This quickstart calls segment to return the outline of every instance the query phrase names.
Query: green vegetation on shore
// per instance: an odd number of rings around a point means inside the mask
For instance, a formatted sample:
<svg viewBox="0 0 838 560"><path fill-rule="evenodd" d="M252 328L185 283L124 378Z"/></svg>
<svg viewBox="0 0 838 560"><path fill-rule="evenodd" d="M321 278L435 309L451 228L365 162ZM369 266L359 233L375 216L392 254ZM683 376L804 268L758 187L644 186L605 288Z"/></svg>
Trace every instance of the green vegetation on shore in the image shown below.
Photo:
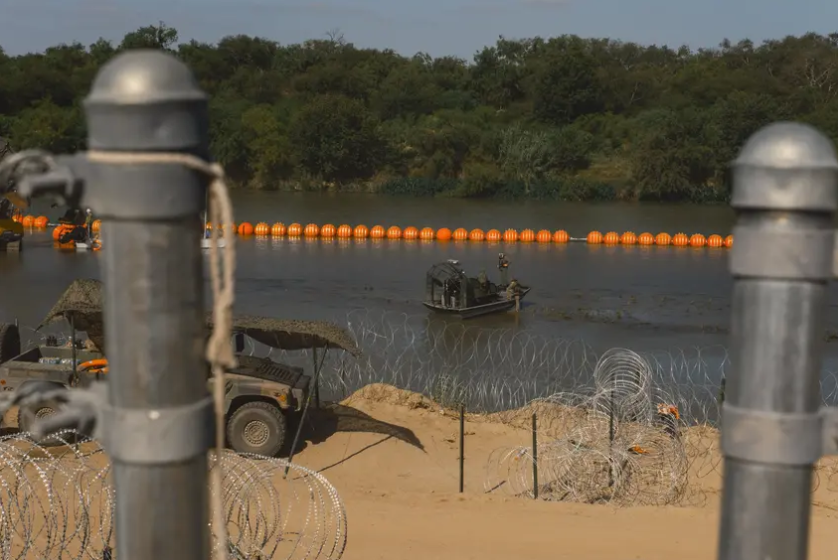
<svg viewBox="0 0 838 560"><path fill-rule="evenodd" d="M178 44L177 31L162 23L127 34L119 46L100 40L87 48L80 44L51 47L43 53L9 57L0 48L0 134L16 149L40 147L59 153L83 148L85 129L80 104L98 68L121 48L163 48L185 59L211 96L212 150L237 186L247 188L364 191L390 194L583 200L723 201L728 195L726 168L748 136L770 121L794 119L814 124L833 138L838 138L838 35L790 37L757 45L747 40L698 51L571 36L517 40L503 39L477 52L472 61L419 54L408 58L387 50L357 49L337 35L290 46L247 36L226 37L216 45L193 42Z"/></svg>

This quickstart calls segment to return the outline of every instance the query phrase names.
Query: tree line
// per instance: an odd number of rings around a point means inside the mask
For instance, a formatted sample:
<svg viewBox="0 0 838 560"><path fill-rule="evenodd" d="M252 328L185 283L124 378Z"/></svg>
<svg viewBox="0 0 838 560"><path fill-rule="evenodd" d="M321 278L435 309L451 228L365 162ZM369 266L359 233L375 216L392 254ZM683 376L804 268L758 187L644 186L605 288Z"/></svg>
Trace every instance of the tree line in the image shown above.
<svg viewBox="0 0 838 560"><path fill-rule="evenodd" d="M0 135L16 150L38 147L61 153L83 149L86 135L81 103L99 67L122 49L157 48L173 53L189 65L210 97L212 153L224 166L234 185L241 188L358 191L390 194L578 200L632 200L718 202L729 197L728 165L749 135L776 119L811 122L835 140L838 130L838 34L809 34L756 44L747 40L696 50L567 36L514 40L503 38L477 52L470 62L456 57L402 56L391 50L358 49L334 31L323 39L288 45L245 35L224 37L216 44L179 41L177 31L161 22L127 34L118 46L102 39L86 47L80 43L50 47L43 52L9 57L0 47Z"/></svg>

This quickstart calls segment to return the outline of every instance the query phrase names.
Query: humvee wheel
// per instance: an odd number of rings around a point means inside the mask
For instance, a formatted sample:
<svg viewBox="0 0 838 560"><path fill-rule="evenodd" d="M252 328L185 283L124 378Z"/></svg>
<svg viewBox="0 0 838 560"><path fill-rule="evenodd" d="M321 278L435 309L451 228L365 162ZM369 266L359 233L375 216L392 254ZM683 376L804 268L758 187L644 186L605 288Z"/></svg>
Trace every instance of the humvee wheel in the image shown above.
<svg viewBox="0 0 838 560"><path fill-rule="evenodd" d="M21 432L26 432L31 433L34 421L53 415L57 412L55 405L48 403L46 404L33 405L27 409L32 413L27 415L22 407L18 412L18 427ZM63 439L70 439L65 436L63 438L51 436L47 436L39 439L32 437L32 441L44 447L50 447L64 445Z"/></svg>
<svg viewBox="0 0 838 560"><path fill-rule="evenodd" d="M20 355L21 351L21 342L18 327L13 324L0 324L0 364L10 360Z"/></svg>
<svg viewBox="0 0 838 560"><path fill-rule="evenodd" d="M227 437L231 446L236 452L257 454L274 458L280 451L284 443L287 425L285 416L279 407L262 401L248 402L237 409L227 421Z"/></svg>

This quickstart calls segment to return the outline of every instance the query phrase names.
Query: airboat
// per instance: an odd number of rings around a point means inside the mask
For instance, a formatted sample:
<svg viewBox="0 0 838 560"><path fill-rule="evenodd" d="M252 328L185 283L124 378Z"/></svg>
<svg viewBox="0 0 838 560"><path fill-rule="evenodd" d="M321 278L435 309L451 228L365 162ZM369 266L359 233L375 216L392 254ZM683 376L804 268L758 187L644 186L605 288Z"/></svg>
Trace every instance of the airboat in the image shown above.
<svg viewBox="0 0 838 560"><path fill-rule="evenodd" d="M498 284L467 276L458 260L449 259L447 261L435 264L426 272L426 297L423 303L426 308L439 313L457 316L464 320L490 314L510 311L520 305L520 301L528 294L531 288L515 282ZM500 262L505 264L498 266L504 274L507 263L501 255Z"/></svg>

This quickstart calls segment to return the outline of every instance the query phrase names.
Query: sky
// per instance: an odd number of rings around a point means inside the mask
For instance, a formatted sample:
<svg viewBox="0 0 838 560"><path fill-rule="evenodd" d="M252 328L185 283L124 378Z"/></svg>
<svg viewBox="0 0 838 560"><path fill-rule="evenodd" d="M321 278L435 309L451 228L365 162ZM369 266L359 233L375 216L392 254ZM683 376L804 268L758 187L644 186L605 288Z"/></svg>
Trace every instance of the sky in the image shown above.
<svg viewBox="0 0 838 560"><path fill-rule="evenodd" d="M648 44L713 48L726 38L734 42L745 37L757 41L809 32L830 33L838 29L838 3L834 0L385 0L0 0L0 44L9 55L42 50L48 46L78 41L88 45L101 37L118 43L124 34L142 26L162 22L177 29L182 43L191 39L213 43L227 35L243 34L259 36L285 44L326 37L331 30L339 30L347 41L359 47L390 48L404 55L426 52L434 56L453 55L468 59L501 36L512 39L574 34L586 37L605 37Z"/></svg>

